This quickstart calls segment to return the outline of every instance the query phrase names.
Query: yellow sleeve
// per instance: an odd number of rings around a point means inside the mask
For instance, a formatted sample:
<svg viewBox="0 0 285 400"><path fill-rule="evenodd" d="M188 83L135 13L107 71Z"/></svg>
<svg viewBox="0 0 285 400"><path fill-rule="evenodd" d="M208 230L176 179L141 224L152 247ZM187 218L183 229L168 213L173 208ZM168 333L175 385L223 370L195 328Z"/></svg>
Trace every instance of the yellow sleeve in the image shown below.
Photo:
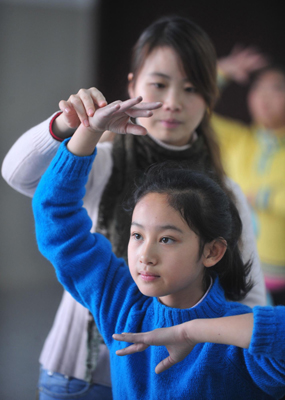
<svg viewBox="0 0 285 400"><path fill-rule="evenodd" d="M250 134L250 130L248 126L239 121L228 118L223 117L214 113L211 118L211 125L215 132L216 136L221 148L221 152L227 152L235 147L239 142L243 140Z"/></svg>
<svg viewBox="0 0 285 400"><path fill-rule="evenodd" d="M282 216L285 217L285 188L283 187L279 188L273 189L269 196L268 205L268 210L272 210L272 212L276 215Z"/></svg>

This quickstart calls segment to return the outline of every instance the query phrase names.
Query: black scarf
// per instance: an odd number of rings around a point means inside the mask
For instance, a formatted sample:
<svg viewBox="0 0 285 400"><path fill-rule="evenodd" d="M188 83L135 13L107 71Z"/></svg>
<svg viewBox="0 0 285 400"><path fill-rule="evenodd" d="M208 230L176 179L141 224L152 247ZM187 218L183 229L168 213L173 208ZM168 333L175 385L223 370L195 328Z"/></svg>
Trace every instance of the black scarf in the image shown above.
<svg viewBox="0 0 285 400"><path fill-rule="evenodd" d="M114 141L112 153L113 163L112 173L103 193L99 208L98 219L96 231L102 233L111 241L114 253L119 257L127 258L127 248L129 236L131 217L123 208L122 204L131 194L135 187L135 183L139 184L145 170L154 163L170 160L175 161L183 161L189 168L205 172L210 171L210 161L208 152L203 137L199 135L195 142L185 150L175 151L161 146L149 136L117 135Z"/></svg>

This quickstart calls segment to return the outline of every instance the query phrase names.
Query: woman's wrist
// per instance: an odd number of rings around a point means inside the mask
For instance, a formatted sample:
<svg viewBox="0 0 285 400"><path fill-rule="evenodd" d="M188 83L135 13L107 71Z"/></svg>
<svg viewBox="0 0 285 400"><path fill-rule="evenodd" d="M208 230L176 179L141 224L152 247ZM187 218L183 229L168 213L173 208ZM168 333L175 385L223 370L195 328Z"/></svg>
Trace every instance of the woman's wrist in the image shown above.
<svg viewBox="0 0 285 400"><path fill-rule="evenodd" d="M63 140L73 135L76 129L77 128L72 128L68 127L68 126L64 120L64 114L62 113L60 113L54 120L51 127L53 134L58 138Z"/></svg>
<svg viewBox="0 0 285 400"><path fill-rule="evenodd" d="M251 340L253 325L253 314L251 313L232 316L209 319L198 319L187 322L183 324L184 336L187 341L195 345L199 343L205 343L207 342L221 344L232 345L244 348L248 348Z"/></svg>

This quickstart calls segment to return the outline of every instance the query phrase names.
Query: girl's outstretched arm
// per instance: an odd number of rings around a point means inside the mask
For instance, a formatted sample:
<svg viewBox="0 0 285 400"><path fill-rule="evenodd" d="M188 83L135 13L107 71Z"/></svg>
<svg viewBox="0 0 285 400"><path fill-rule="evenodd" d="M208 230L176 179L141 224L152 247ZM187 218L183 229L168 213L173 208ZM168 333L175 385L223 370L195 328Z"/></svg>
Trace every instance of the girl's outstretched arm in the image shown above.
<svg viewBox="0 0 285 400"><path fill-rule="evenodd" d="M253 313L212 319L196 319L173 327L157 329L153 331L142 333L131 333L113 334L115 340L134 343L130 346L116 352L117 355L122 356L145 350L149 345L161 346L165 346L169 352L169 356L157 365L155 371L158 374L164 371L185 358L192 350L196 344L209 342L212 343L232 345L244 348L248 348L250 343L253 329Z"/></svg>
<svg viewBox="0 0 285 400"><path fill-rule="evenodd" d="M85 128L82 123L74 135L75 139L63 142L40 182L33 199L33 207L38 245L41 252L54 265L59 280L78 302L92 310L98 327L108 340L114 331L121 303L125 301L126 293L130 293L131 298L136 299L132 291L136 291L137 296L141 296L134 284L123 260L115 257L112 253L111 245L102 235L90 233L92 223L86 211L82 206L85 193L85 188L95 155L96 151L92 154L92 150L100 136L108 127L112 127L115 132L129 132L140 133L129 121L129 115L137 115L146 116L150 114L149 110L158 106L159 104L152 105L148 103L138 106L142 99L138 98L122 102L117 102L97 110L92 118L92 128ZM110 325L111 333L107 332L109 325L101 323L108 320L110 313L114 316ZM72 143L72 150L78 154L73 154L67 148L68 143ZM118 291L114 293L114 286ZM123 298L120 293L125 293Z"/></svg>
<svg viewBox="0 0 285 400"><path fill-rule="evenodd" d="M228 55L218 60L218 67L219 73L223 74L226 79L232 80L240 84L246 84L249 80L250 74L268 65L268 57L257 49L251 46L247 47L243 47L239 45L235 45L234 47Z"/></svg>

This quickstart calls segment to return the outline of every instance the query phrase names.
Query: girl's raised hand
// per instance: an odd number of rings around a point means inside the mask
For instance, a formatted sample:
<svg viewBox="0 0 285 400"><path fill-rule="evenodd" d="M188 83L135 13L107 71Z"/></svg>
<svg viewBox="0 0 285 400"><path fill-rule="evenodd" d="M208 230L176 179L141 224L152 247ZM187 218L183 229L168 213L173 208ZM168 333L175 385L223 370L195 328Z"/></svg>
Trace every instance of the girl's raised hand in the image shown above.
<svg viewBox="0 0 285 400"><path fill-rule="evenodd" d="M153 115L152 110L159 108L162 104L158 102L148 103L142 103L142 97L137 97L123 101L116 101L108 105L97 110L92 117L89 118L90 128L97 132L111 131L115 133L126 134L143 135L147 133L146 129L143 126L132 123L130 117L136 118L139 117L149 117Z"/></svg>
<svg viewBox="0 0 285 400"><path fill-rule="evenodd" d="M162 104L157 102L155 103L142 103L142 97L138 97L123 101L116 101L104 107L97 109L92 117L89 117L89 124L88 128L85 124L80 124L68 144L67 147L70 152L78 156L84 156L92 154L98 142L105 131L110 131L117 133L125 134L130 133L136 135L143 135L147 133L146 129L143 126L137 125L131 122L130 117L150 117L152 114L152 110L159 108Z"/></svg>
<svg viewBox="0 0 285 400"><path fill-rule="evenodd" d="M240 84L244 84L248 82L251 73L260 69L268 65L269 62L268 57L257 49L251 46L249 47L243 47L239 45L235 45L231 52L226 56L218 60L218 67L223 74L228 78L233 80Z"/></svg>
<svg viewBox="0 0 285 400"><path fill-rule="evenodd" d="M169 356L163 360L156 366L155 371L158 374L168 369L172 366L181 361L192 351L196 343L192 342L186 334L183 328L183 324L165 328L156 329L152 331L143 333L131 333L113 334L113 339L120 341L128 342L133 344L123 349L115 351L117 355L122 356L129 355L134 353L143 351L151 345L160 346L165 346L169 353Z"/></svg>
<svg viewBox="0 0 285 400"><path fill-rule="evenodd" d="M107 101L103 95L99 90L94 87L88 89L80 89L77 94L74 94L69 97L67 101L61 100L59 103L59 107L63 113L63 117L66 124L69 128L76 129L81 123L86 126L89 126L88 118L93 116L95 112L98 108L103 107L107 105Z"/></svg>
<svg viewBox="0 0 285 400"><path fill-rule="evenodd" d="M59 101L59 107L62 112L55 120L53 123L53 131L55 135L63 139L71 136L81 123L85 126L89 128L89 122L88 118L93 115L98 108L103 107L107 105L107 101L103 95L99 90L93 87L89 89L80 89L78 93L70 96L67 101L63 100Z"/></svg>

